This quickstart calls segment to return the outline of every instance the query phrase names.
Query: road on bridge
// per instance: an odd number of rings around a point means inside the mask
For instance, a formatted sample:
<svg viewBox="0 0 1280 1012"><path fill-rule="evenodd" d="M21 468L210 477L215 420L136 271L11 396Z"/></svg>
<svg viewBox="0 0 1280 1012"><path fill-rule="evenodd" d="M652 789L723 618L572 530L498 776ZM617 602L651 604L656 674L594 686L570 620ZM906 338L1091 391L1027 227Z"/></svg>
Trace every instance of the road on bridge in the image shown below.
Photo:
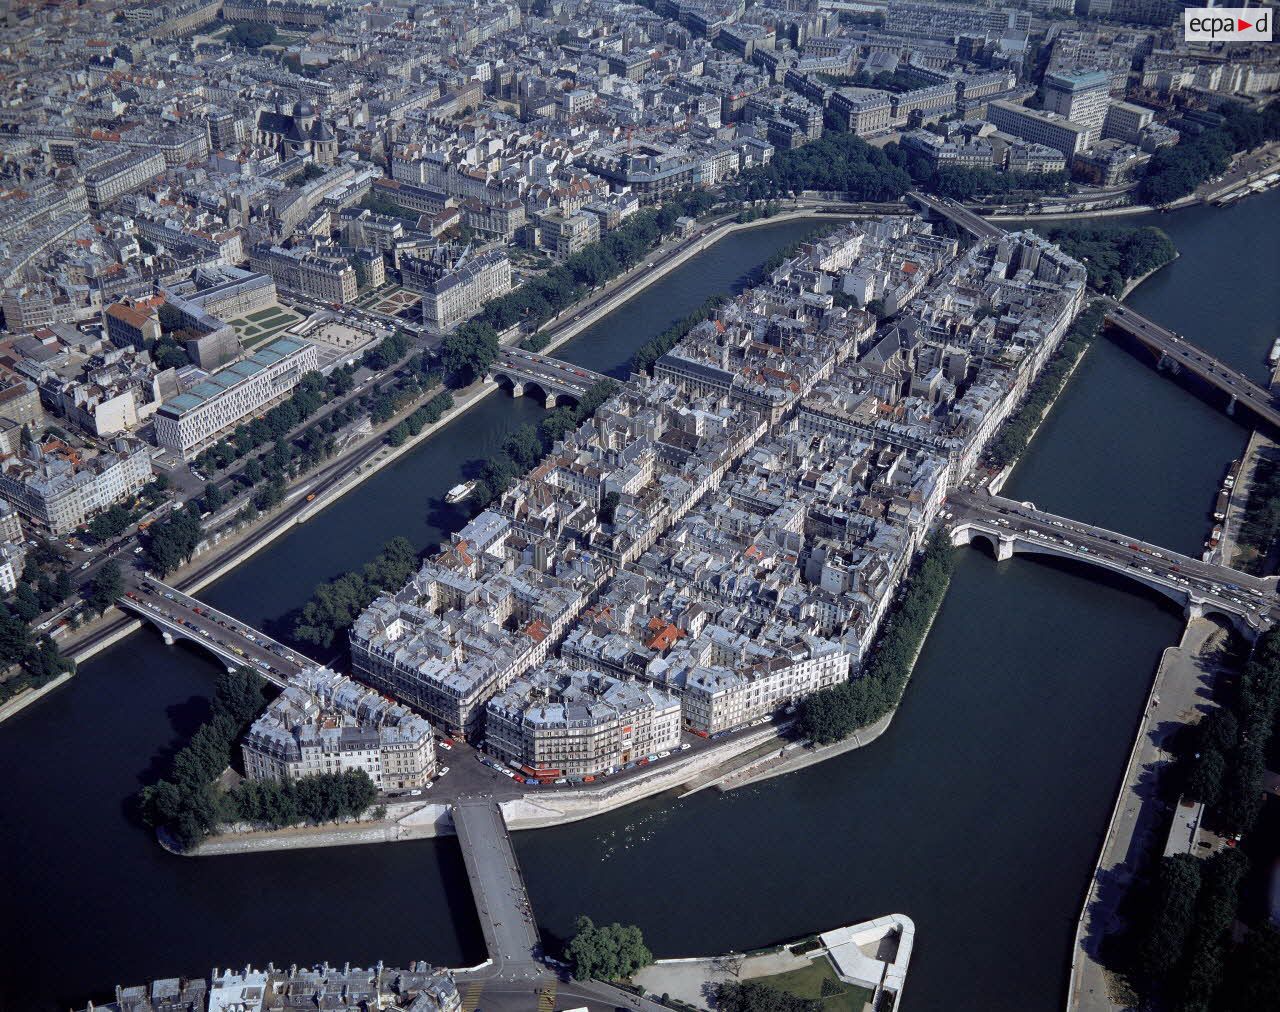
<svg viewBox="0 0 1280 1012"><path fill-rule="evenodd" d="M1215 600L1218 606L1244 617L1255 627L1280 620L1276 577L1260 578L1233 569L1204 562L1106 529L1040 511L1021 502L983 492L970 492L962 489L950 493L945 509L954 515L948 518L953 525L976 520L1030 541L1038 541L1063 554L1110 563L1131 571L1140 580L1144 574L1181 587L1189 596L1192 592Z"/></svg>
<svg viewBox="0 0 1280 1012"><path fill-rule="evenodd" d="M1280 429L1280 410L1273 395L1240 372L1231 368L1177 335L1121 304L1113 303L1107 314L1107 320L1172 361L1185 368L1206 382L1234 398L1269 424Z"/></svg>
<svg viewBox="0 0 1280 1012"><path fill-rule="evenodd" d="M211 608L206 604L156 580L145 578L129 588L117 602L123 608L156 625L169 635L183 637L203 646L229 665L249 667L274 684L284 686L290 678L308 667L315 666L315 662L231 616Z"/></svg>

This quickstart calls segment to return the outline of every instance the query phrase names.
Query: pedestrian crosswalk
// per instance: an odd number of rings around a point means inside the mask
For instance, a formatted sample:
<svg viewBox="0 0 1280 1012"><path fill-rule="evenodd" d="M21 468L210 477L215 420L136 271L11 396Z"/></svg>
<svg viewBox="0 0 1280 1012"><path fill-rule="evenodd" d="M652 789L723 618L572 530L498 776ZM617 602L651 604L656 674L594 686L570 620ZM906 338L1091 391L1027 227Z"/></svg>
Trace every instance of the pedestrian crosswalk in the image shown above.
<svg viewBox="0 0 1280 1012"><path fill-rule="evenodd" d="M466 985L464 989L461 1007L461 1012L475 1012L479 1006L480 1000L484 985L482 982L471 982Z"/></svg>
<svg viewBox="0 0 1280 1012"><path fill-rule="evenodd" d="M538 990L538 999L537 1012L554 1012L555 998L557 988L557 984L554 982Z"/></svg>

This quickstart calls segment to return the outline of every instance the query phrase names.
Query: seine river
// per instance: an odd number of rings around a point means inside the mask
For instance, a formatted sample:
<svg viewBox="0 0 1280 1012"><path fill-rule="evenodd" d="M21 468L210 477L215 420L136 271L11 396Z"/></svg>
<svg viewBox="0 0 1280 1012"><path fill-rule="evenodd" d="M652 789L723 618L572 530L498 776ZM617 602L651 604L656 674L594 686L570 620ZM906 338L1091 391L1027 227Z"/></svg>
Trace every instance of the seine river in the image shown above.
<svg viewBox="0 0 1280 1012"><path fill-rule="evenodd" d="M975 548L962 553L955 578L893 728L873 746L804 772L728 795L704 792L680 803L667 796L574 826L516 836L536 911L548 936L564 935L577 914L639 923L659 957L739 950L899 910L916 920L918 940L904 1001L909 1009L1048 1009L1060 1007L1074 921L1159 650L1179 637L1181 617L1160 599L1075 569L1020 558L1000 565ZM0 884L6 937L0 940L0 1010L63 1010L123 983L229 965L427 960L461 966L483 958L483 945L456 845L451 840L193 860L168 855L133 820L130 801L140 785L153 779L202 718L218 667L195 647L168 648L146 630L87 663L72 682L0 729ZM1236 424L1105 341L1096 343L1008 487L1011 494L1188 551L1199 547L1218 478L1247 436ZM315 583L362 563L395 534L428 548L463 522L441 496L519 425L541 415L534 402L494 396L204 593L211 603L270 628L300 606ZM1132 305L1258 376L1278 318L1280 192L1217 210L1195 209L1159 218L1184 255L1134 294ZM584 366L622 376L634 348L715 292L741 288L758 262L814 225L789 221L733 235L656 284L557 353Z"/></svg>

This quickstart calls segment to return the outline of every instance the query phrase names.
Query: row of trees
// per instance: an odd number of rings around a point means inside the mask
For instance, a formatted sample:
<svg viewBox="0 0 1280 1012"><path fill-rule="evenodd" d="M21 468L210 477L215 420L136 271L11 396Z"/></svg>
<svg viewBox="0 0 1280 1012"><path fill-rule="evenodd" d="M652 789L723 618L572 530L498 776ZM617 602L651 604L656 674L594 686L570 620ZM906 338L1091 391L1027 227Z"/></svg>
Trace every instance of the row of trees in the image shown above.
<svg viewBox="0 0 1280 1012"><path fill-rule="evenodd" d="M221 799L221 807L229 818L250 823L259 828L280 828L304 823L317 824L359 817L374 805L377 798L377 788L363 770L348 770L335 773L321 773L290 781L273 780L257 781L245 780Z"/></svg>
<svg viewBox="0 0 1280 1012"><path fill-rule="evenodd" d="M768 164L746 170L724 188L730 199L754 201L784 196L805 190L846 191L854 200L875 201L895 201L911 188L912 181L907 172L883 151L868 144L850 132L828 132L819 139L801 147L777 153Z"/></svg>
<svg viewBox="0 0 1280 1012"><path fill-rule="evenodd" d="M634 213L624 224L540 276L531 278L510 293L488 301L477 317L460 327L443 342L442 353L447 374L459 377L456 386L464 385L483 372L498 353L497 335L518 323L530 332L573 304L585 293L637 265L655 244L674 230L677 219L683 215L698 217L716 204L718 198L701 190L674 198L661 208ZM548 338L536 334L526 341L526 347L536 351L546 346Z"/></svg>
<svg viewBox="0 0 1280 1012"><path fill-rule="evenodd" d="M1244 508L1244 516L1238 539L1239 544L1253 551L1253 556L1245 560L1245 567L1255 573L1261 573L1266 560L1280 537L1280 461L1274 457L1264 455L1257 463Z"/></svg>
<svg viewBox="0 0 1280 1012"><path fill-rule="evenodd" d="M1112 297L1120 297L1127 283L1171 262L1177 255L1177 248L1169 236L1160 229L1152 226L1140 227L1094 228L1077 224L1051 227L1045 233L1047 239L1058 245L1070 256L1086 264L1090 287Z"/></svg>
<svg viewBox="0 0 1280 1012"><path fill-rule="evenodd" d="M311 372L303 376L289 398L252 421L238 425L231 435L195 457L196 466L206 472L220 470L241 459L260 447L286 437L299 425L312 416L332 396L341 390L349 390L351 382L350 370L335 370L334 376L327 380L319 372ZM343 378L335 378L339 372Z"/></svg>
<svg viewBox="0 0 1280 1012"><path fill-rule="evenodd" d="M804 998L785 992L761 982L748 980L743 982L727 981L715 985L716 1008L721 1012L823 1012L824 1004L821 1000Z"/></svg>
<svg viewBox="0 0 1280 1012"><path fill-rule="evenodd" d="M1158 206L1170 203L1190 194L1206 180L1225 171L1235 153L1254 148L1268 141L1280 138L1280 108L1273 103L1260 111L1231 107L1223 111L1224 120L1221 125L1186 139L1172 147L1162 148L1153 155L1137 191L1144 202Z"/></svg>
<svg viewBox="0 0 1280 1012"><path fill-rule="evenodd" d="M1137 896L1135 926L1127 947L1131 979L1142 994L1185 1012L1246 1009L1258 995L1280 993L1280 937L1270 928L1255 929L1240 949L1232 952L1232 931L1240 905L1240 888L1250 862L1241 850L1230 846L1205 861L1192 854L1161 858L1149 887ZM1206 805L1204 822L1224 835L1247 834L1254 826L1263 807L1266 759L1280 712L1280 631L1272 630L1260 637L1224 705L1213 711L1181 737L1177 745L1183 796Z"/></svg>
<svg viewBox="0 0 1280 1012"><path fill-rule="evenodd" d="M267 682L246 667L219 676L212 703L210 715L175 757L169 778L144 788L139 797L141 813L147 824L163 830L174 845L183 850L192 848L221 821L222 813L211 783L231 764L237 742L265 703Z"/></svg>
<svg viewBox="0 0 1280 1012"><path fill-rule="evenodd" d="M1184 768L1188 770L1184 794L1207 805L1209 823L1227 834L1245 834L1253 828L1261 811L1268 750L1280 712L1280 630L1273 629L1260 636L1225 705L1210 713L1197 725L1181 750Z"/></svg>
<svg viewBox="0 0 1280 1012"><path fill-rule="evenodd" d="M984 449L983 460L987 466L999 469L1013 463L1025 450L1044 413L1057 397L1071 370L1099 331L1105 314L1102 305L1092 304L1079 315L1051 360L1046 364L1021 403L1006 419L999 430Z"/></svg>
<svg viewBox="0 0 1280 1012"><path fill-rule="evenodd" d="M1161 997L1168 1006L1188 1012L1209 1012L1226 971L1230 933L1239 903L1241 882L1248 869L1248 860L1240 850L1227 848L1207 860L1184 854L1162 858L1157 869L1149 904L1137 938L1138 978L1143 993ZM1273 983L1280 984L1280 976L1273 976Z"/></svg>
<svg viewBox="0 0 1280 1012"><path fill-rule="evenodd" d="M898 704L915 662L916 655L949 585L954 562L954 552L945 534L939 531L931 536L896 608L888 618L872 652L872 659L861 677L804 697L799 706L797 725L800 735L818 745L830 744L883 717Z"/></svg>
<svg viewBox="0 0 1280 1012"><path fill-rule="evenodd" d="M614 381L601 381L592 385L578 405L558 407L544 415L537 426L523 425L509 436L500 451L489 457L482 466L471 496L474 506L481 509L499 497L521 476L549 452L555 442L580 425L582 421L594 414L598 408L617 389Z"/></svg>
<svg viewBox="0 0 1280 1012"><path fill-rule="evenodd" d="M700 306L656 336L651 338L639 347L633 356L632 367L633 372L651 373L654 365L659 358L674 347L697 324L713 317L715 313L727 300L727 295L714 295L707 298Z"/></svg>
<svg viewBox="0 0 1280 1012"><path fill-rule="evenodd" d="M446 390L434 396L426 403L413 412L388 433L387 440L391 446L400 446L409 439L417 436L425 428L439 421L444 414L453 407L454 401L452 392Z"/></svg>
<svg viewBox="0 0 1280 1012"><path fill-rule="evenodd" d="M610 925L596 926L588 916L579 916L576 922L574 935L565 948L565 956L575 980L598 978L610 980L626 980L642 968L654 962L652 954L646 946L640 929L633 925L622 925L616 922Z"/></svg>
<svg viewBox="0 0 1280 1012"><path fill-rule="evenodd" d="M377 556L360 570L350 572L317 587L297 618L293 630L293 639L325 648L332 646L337 632L351 625L357 617L382 591L401 587L417 566L417 555L411 543L405 537L397 537L387 542Z"/></svg>
<svg viewBox="0 0 1280 1012"><path fill-rule="evenodd" d="M33 637L29 624L4 604L0 604L0 659L6 667L19 663L20 669L0 684L0 703L28 688L38 688L59 675L75 669L74 662L62 655L54 641L47 634Z"/></svg>

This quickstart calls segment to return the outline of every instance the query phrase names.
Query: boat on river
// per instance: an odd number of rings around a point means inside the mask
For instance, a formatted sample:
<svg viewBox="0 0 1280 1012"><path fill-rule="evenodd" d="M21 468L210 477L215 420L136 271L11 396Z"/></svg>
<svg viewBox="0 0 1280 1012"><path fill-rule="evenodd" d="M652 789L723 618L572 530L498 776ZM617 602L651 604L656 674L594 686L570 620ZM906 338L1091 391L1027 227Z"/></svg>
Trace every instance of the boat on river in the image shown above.
<svg viewBox="0 0 1280 1012"><path fill-rule="evenodd" d="M462 484L456 485L447 492L445 498L447 503L452 504L460 503L469 497L473 492L477 482L473 480Z"/></svg>

